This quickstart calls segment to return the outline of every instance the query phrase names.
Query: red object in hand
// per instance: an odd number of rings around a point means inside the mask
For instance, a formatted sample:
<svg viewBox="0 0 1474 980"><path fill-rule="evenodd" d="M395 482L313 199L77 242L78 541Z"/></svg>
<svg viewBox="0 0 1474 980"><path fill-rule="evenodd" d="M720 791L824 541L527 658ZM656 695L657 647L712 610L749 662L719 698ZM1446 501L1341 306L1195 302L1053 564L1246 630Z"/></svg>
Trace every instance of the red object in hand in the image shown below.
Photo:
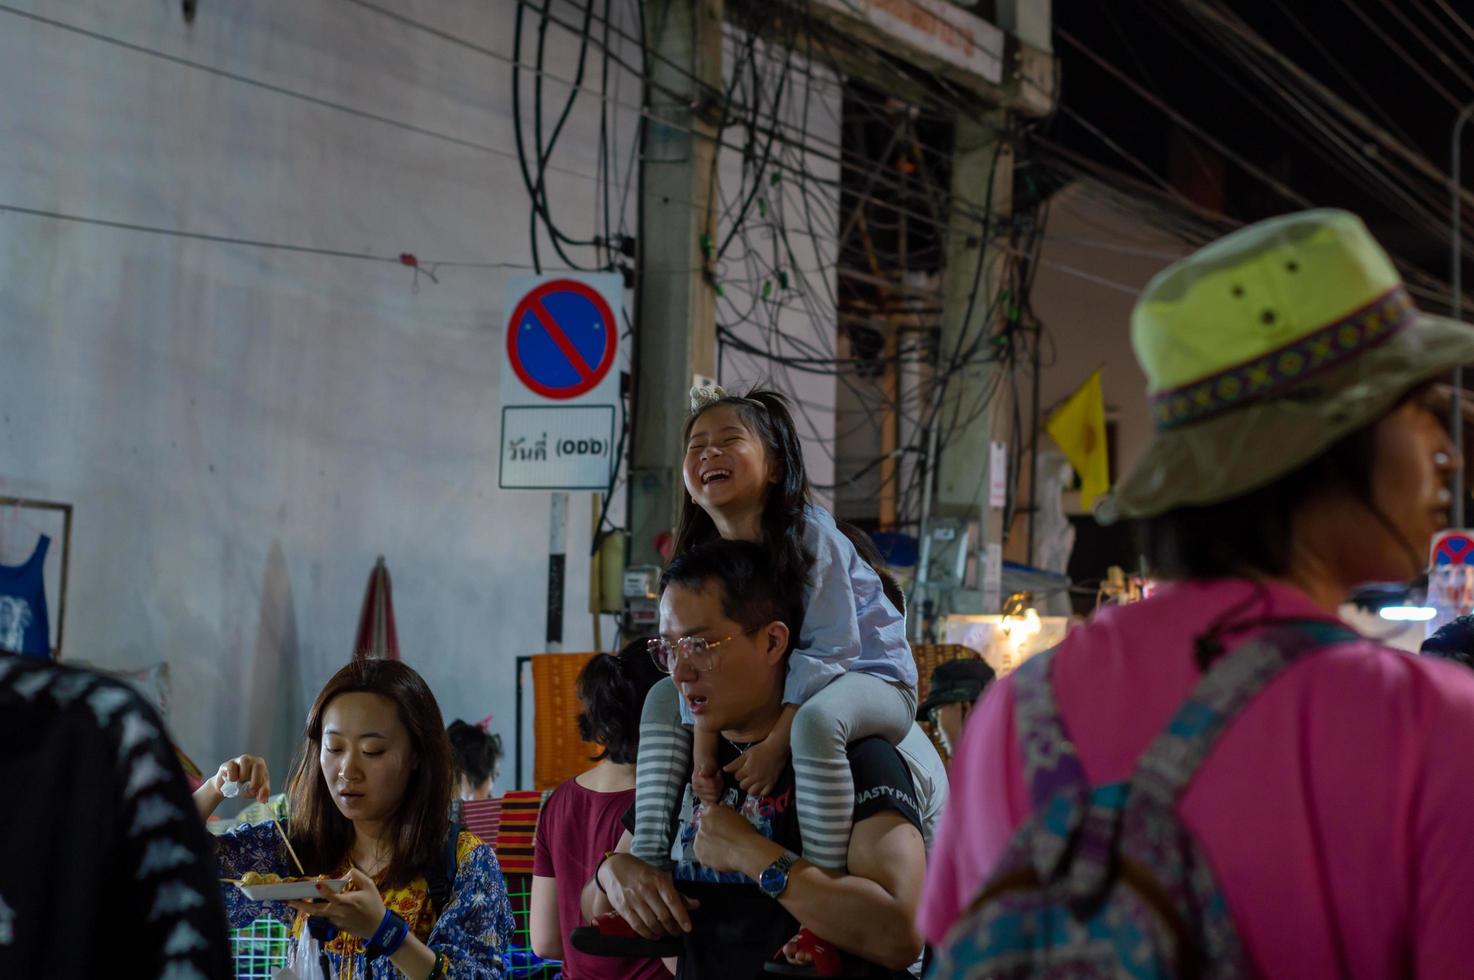
<svg viewBox="0 0 1474 980"><path fill-rule="evenodd" d="M591 924L598 930L600 934L626 938L641 938L618 912L611 911L594 917Z"/></svg>
<svg viewBox="0 0 1474 980"><path fill-rule="evenodd" d="M818 976L825 977L841 976L843 972L843 963L838 949L806 928L802 928L792 941L797 951L808 954L812 959L815 972ZM773 959L777 960L785 958L784 950L780 949Z"/></svg>

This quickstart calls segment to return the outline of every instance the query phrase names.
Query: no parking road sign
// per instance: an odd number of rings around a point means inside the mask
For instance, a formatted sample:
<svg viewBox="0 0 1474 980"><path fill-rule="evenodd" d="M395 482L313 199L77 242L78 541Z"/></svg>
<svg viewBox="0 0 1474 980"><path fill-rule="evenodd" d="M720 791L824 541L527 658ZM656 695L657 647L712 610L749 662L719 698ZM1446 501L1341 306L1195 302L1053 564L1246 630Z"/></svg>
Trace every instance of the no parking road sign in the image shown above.
<svg viewBox="0 0 1474 980"><path fill-rule="evenodd" d="M612 306L598 290L578 280L564 278L543 282L524 294L509 318L507 334L507 360L516 376L529 391L545 399L566 403L599 387L610 374L617 350L619 330Z"/></svg>
<svg viewBox="0 0 1474 980"><path fill-rule="evenodd" d="M501 375L502 426L499 483L503 489L603 489L616 462L613 455L620 394L619 342L623 281L615 274L522 277L509 283Z"/></svg>
<svg viewBox="0 0 1474 980"><path fill-rule="evenodd" d="M1457 617L1474 611L1474 533L1467 529L1451 529L1434 536L1431 548L1427 595L1427 604L1435 611L1433 618L1426 623L1426 635L1430 635L1443 625Z"/></svg>
<svg viewBox="0 0 1474 980"><path fill-rule="evenodd" d="M1435 566L1451 566L1474 565L1474 536L1469 531L1459 530L1447 530L1434 537L1431 553L1431 564Z"/></svg>

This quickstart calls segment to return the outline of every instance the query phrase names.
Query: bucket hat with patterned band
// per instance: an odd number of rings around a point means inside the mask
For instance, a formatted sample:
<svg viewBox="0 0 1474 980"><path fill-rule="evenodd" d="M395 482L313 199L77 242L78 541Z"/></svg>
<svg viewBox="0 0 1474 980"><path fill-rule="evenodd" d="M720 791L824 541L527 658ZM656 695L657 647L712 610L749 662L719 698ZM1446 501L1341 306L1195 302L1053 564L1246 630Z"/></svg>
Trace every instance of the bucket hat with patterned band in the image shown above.
<svg viewBox="0 0 1474 980"><path fill-rule="evenodd" d="M1344 437L1388 414L1408 391L1474 358L1474 327L1417 311L1390 259L1355 215L1339 210L1313 210L1266 220L1236 231L1167 268L1147 285L1132 314L1132 343L1147 378L1157 436L1128 475L1095 508L1100 523L1156 516L1176 508L1224 502L1261 488L1313 459Z"/></svg>

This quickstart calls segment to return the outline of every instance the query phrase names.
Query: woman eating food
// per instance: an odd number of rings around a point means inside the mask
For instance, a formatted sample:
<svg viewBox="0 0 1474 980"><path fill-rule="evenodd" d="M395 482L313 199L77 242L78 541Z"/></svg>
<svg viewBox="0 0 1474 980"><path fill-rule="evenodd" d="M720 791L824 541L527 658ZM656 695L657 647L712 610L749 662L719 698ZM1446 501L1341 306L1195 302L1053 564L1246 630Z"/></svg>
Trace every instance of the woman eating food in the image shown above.
<svg viewBox="0 0 1474 980"><path fill-rule="evenodd" d="M505 976L505 945L513 931L512 913L499 866L491 847L467 831L451 836L451 752L437 702L417 672L397 661L356 660L335 674L313 702L298 760L287 787L290 820L249 825L217 838L220 877L231 880L294 879L324 875L348 882L340 893L320 884L318 900L257 903L227 884L224 899L232 926L241 927L267 914L288 923L295 948L308 932L320 942L331 977L373 980L406 977L416 980L495 980ZM246 754L226 762L194 795L202 819L221 804L229 785L264 802L271 790L264 760Z"/></svg>

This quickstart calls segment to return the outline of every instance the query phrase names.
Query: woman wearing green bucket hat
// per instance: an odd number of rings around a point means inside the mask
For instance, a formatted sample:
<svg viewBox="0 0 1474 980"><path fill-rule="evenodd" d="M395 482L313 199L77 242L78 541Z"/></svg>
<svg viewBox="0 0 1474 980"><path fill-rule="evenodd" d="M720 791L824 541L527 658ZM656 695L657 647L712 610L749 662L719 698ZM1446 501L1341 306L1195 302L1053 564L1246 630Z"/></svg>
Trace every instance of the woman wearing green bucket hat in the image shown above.
<svg viewBox="0 0 1474 980"><path fill-rule="evenodd" d="M1460 976L1474 960L1474 855L1466 825L1474 800L1474 674L1393 650L1357 636L1335 618L1338 606L1357 583L1416 578L1431 536L1444 525L1455 458L1436 381L1456 365L1474 362L1474 328L1417 312L1385 253L1350 213L1321 210L1285 216L1244 228L1168 268L1147 286L1133 314L1133 345L1147 377L1158 434L1140 461L1096 510L1101 521L1136 520L1153 573L1168 582L1143 603L1105 609L1053 651L992 686L970 721L951 771L952 795L935 848L920 921L927 940L938 944L973 899L1037 803L1040 768L1065 755L1089 786L1129 780L1129 791L1146 784L1140 757L1168 741L1192 750L1172 759L1171 811L1192 837L1208 884L1221 897L1243 972L1272 976ZM1212 732L1189 746L1180 723L1194 711L1213 719Z"/></svg>

